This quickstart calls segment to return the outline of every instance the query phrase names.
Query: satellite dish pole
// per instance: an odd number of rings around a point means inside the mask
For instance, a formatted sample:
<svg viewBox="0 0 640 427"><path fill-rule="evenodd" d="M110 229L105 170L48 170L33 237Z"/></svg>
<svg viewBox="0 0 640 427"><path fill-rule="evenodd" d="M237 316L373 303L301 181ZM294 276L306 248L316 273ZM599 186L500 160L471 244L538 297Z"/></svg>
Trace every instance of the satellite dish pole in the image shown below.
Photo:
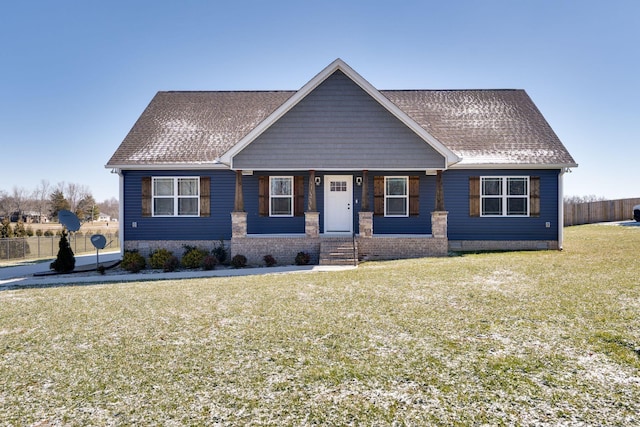
<svg viewBox="0 0 640 427"><path fill-rule="evenodd" d="M90 240L96 249L96 270L98 270L99 266L99 250L104 248L105 247L107 242L105 236L101 234L95 234L91 236Z"/></svg>

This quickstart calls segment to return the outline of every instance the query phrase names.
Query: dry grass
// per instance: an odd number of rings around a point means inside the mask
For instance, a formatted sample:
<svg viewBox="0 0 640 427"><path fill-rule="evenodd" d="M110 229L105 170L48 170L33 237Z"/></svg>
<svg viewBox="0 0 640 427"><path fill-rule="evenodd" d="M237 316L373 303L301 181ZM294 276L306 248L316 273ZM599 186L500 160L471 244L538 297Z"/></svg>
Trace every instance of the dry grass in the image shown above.
<svg viewBox="0 0 640 427"><path fill-rule="evenodd" d="M584 226L567 229L565 251L493 253L444 258L368 263L348 272L150 282L0 292L0 418L8 425L96 425L552 425L637 425L640 421L640 268L636 257L640 242L640 228Z"/></svg>

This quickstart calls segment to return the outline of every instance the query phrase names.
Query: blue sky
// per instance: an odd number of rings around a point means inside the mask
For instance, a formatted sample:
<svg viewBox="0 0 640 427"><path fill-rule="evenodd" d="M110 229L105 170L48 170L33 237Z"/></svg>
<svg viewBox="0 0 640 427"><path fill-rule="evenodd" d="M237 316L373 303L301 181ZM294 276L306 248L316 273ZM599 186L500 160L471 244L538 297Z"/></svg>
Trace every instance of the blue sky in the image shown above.
<svg viewBox="0 0 640 427"><path fill-rule="evenodd" d="M64 181L88 186L98 202L118 195L118 178L103 167L156 92L162 90L221 90L298 89L339 56L378 89L463 89L514 88L526 90L580 166L565 178L565 195L593 195L609 198L640 197L640 143L636 130L640 117L640 1L587 1L541 0L393 1L218 1L190 0L26 1L4 2L0 16L0 189L10 193L15 185L31 191L45 178L53 185Z"/></svg>

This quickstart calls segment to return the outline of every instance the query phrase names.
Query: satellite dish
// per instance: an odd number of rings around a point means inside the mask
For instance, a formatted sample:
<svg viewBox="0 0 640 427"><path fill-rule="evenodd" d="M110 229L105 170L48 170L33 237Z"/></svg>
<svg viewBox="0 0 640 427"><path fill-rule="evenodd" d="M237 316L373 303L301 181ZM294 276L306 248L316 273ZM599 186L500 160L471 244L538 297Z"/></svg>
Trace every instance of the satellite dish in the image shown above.
<svg viewBox="0 0 640 427"><path fill-rule="evenodd" d="M73 212L66 210L60 210L58 213L59 222L69 230L69 231L74 232L80 230L80 222L77 216Z"/></svg>
<svg viewBox="0 0 640 427"><path fill-rule="evenodd" d="M107 241L105 236L101 234L95 234L90 237L91 242L96 249L103 249L106 245Z"/></svg>

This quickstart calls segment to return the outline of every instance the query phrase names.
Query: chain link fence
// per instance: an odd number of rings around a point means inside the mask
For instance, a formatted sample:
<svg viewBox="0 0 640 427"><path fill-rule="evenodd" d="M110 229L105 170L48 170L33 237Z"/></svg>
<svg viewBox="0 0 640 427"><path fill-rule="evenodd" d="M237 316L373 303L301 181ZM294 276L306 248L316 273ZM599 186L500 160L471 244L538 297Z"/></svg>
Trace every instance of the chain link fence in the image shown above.
<svg viewBox="0 0 640 427"><path fill-rule="evenodd" d="M7 261L25 259L56 258L59 248L60 236L38 236L19 238L4 238L0 239L0 262ZM96 249L91 242L91 234L87 233L83 234L70 233L69 240L72 249L75 255L95 252ZM107 233L102 235L106 236L107 244L103 250L108 251L119 250L120 246L118 233Z"/></svg>

